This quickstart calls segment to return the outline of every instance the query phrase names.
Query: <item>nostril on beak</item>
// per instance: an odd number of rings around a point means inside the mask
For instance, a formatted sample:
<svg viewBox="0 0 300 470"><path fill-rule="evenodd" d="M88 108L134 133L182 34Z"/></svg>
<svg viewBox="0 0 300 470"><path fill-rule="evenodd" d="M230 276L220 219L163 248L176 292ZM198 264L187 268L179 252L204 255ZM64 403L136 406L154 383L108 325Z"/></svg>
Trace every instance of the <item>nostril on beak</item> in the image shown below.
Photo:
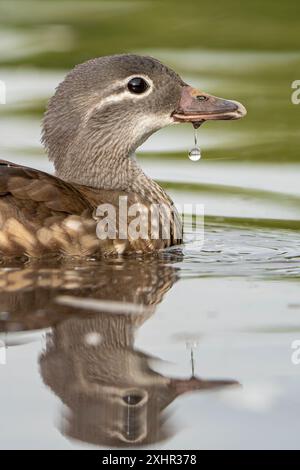
<svg viewBox="0 0 300 470"><path fill-rule="evenodd" d="M208 97L203 95L197 95L196 98L198 101L207 101L208 99Z"/></svg>

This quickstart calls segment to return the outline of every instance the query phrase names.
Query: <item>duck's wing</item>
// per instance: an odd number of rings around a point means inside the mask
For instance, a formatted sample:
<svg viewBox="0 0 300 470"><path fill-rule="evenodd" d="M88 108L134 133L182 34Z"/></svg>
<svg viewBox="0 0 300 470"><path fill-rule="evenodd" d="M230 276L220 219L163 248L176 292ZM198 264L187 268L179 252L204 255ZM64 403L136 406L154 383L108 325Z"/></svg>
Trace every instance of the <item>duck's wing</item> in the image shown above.
<svg viewBox="0 0 300 470"><path fill-rule="evenodd" d="M182 242L177 235L180 231L180 224L175 212L175 224L170 224L170 232L164 239L158 236L152 237L148 230L150 226L151 208L150 202L143 200L137 193L108 190L100 190L68 183L52 175L33 169L0 160L0 256L6 256L13 257L25 255L32 257L38 257L51 254L62 254L70 256L85 256L99 254L106 256L128 253L148 253ZM126 199L128 209L136 207L138 212L145 210L147 222L142 218L141 223L147 232L146 236L136 237L131 235L128 229L129 224L136 216L127 217L120 206L120 199L123 195ZM114 210L109 216L111 223L116 229L116 237L104 239L98 236L99 221L97 210L100 206L104 207L108 206ZM158 228L165 225L165 219L159 216L156 224ZM117 237L121 229L120 222L122 218L122 232L126 231L125 236Z"/></svg>
<svg viewBox="0 0 300 470"><path fill-rule="evenodd" d="M88 241L85 247L82 241L83 237L95 232L95 222L91 217L93 208L80 192L70 184L63 181L56 177L43 172L0 160L0 254L6 256L19 256L26 255L38 257L52 252L66 253L70 255L89 254ZM97 239L92 241L97 244Z"/></svg>
<svg viewBox="0 0 300 470"><path fill-rule="evenodd" d="M115 210L115 222L116 234L126 234L126 241L123 236L115 239L113 243L106 243L105 249L109 255L115 252L120 254L127 253L147 253L167 248L173 245L178 245L182 243L182 223L176 208L170 198L160 189L164 196L159 203L153 203L139 195L138 193L130 191L128 192L116 190L104 190L73 184L78 190L94 207L94 218L101 224L102 217L97 218L97 214L105 212L107 206Z"/></svg>

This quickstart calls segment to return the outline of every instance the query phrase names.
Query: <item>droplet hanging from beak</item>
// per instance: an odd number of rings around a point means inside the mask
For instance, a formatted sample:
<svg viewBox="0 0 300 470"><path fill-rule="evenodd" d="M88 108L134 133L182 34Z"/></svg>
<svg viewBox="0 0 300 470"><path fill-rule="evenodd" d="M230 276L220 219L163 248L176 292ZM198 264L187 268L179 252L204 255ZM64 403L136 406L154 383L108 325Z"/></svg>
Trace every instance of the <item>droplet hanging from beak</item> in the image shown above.
<svg viewBox="0 0 300 470"><path fill-rule="evenodd" d="M197 146L198 147L193 147L190 151L188 155L189 159L192 161L196 161L200 160L201 156L201 151L199 147Z"/></svg>
<svg viewBox="0 0 300 470"><path fill-rule="evenodd" d="M189 151L188 156L191 161L196 161L200 160L201 156L201 151L199 146L198 145L198 140L197 129L200 127L201 123L201 122L197 123L193 123L194 131L194 147Z"/></svg>

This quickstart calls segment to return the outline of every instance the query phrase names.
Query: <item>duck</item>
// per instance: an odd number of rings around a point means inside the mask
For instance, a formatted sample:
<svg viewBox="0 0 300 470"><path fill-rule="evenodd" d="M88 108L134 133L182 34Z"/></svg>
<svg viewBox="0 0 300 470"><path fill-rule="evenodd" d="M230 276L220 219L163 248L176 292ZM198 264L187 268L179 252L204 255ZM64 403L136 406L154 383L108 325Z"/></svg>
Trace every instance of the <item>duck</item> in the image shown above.
<svg viewBox="0 0 300 470"><path fill-rule="evenodd" d="M99 311L88 318L71 316L58 324L50 331L45 349L39 357L39 371L44 384L59 400L63 405L59 430L66 438L100 446L126 447L156 444L177 434L178 430L170 427L166 421L166 415L170 419L174 411L174 405L178 406L176 399L186 394L197 394L229 388L239 388L241 383L231 378L205 378L193 374L187 377L178 377L158 372L154 369L163 368L168 364L163 360L135 347L135 339L141 320L134 315L122 314L109 314Z"/></svg>
<svg viewBox="0 0 300 470"><path fill-rule="evenodd" d="M141 329L156 318L158 308L179 280L177 255L166 262L155 255L143 258L133 257L126 259L96 262L69 258L54 259L47 263L43 260L31 260L26 263L10 263L10 269L0 269L1 308L0 315L0 336L8 349L31 343L37 339L35 332L47 329L47 337L33 364L29 365L27 370L38 365L39 375L48 392L56 396L58 404L58 429L65 438L99 446L125 447L155 444L172 436L180 430L168 425L170 418L177 406L182 406L175 400L188 393L199 393L240 385L234 377L214 377L206 378L191 371L185 378L168 373L168 364L162 359L135 343ZM190 338L190 334L182 333L176 340L183 346ZM155 335L157 345L166 348L165 340L160 344L161 337Z"/></svg>
<svg viewBox="0 0 300 470"><path fill-rule="evenodd" d="M191 123L196 127L208 120L232 120L242 118L247 112L241 103L216 97L189 85L174 71L155 58L133 54L122 54L95 58L78 65L70 71L58 86L46 109L42 125L42 141L49 159L54 165L55 173L51 174L4 160L0 160L0 256L4 258L17 257L40 258L51 255L78 257L95 256L104 257L140 253L155 253L182 242L182 222L172 200L160 185L144 173L135 156L136 150L155 132L167 126L182 123ZM164 234L165 217L161 212L153 219L153 210L161 206L169 215L169 230ZM155 234L150 223L155 219ZM126 211L120 202L126 203Z"/></svg>

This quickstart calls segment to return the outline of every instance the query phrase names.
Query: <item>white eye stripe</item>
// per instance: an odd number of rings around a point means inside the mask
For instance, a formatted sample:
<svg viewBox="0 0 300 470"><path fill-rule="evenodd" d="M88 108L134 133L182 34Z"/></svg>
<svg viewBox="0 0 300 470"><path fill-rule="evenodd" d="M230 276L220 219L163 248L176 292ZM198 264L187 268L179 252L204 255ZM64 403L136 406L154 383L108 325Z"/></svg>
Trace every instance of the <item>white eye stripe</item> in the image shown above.
<svg viewBox="0 0 300 470"><path fill-rule="evenodd" d="M115 82L112 89L112 94L105 97L101 100L95 105L90 108L87 112L84 118L84 124L86 124L91 116L95 110L99 110L107 104L110 103L114 103L119 102L127 98L134 100L138 100L143 98L151 93L153 89L153 82L148 76L141 74L132 75L121 81ZM128 83L132 78L140 77L146 81L148 85L148 89L144 93L138 94L131 93L127 88ZM117 90L125 86L126 86L125 90L114 95L114 90Z"/></svg>
<svg viewBox="0 0 300 470"><path fill-rule="evenodd" d="M148 76L141 74L136 74L127 77L123 80L114 83L113 87L111 91L112 93L108 96L107 96L102 100L98 103L99 105L104 104L110 101L120 101L126 97L130 97L136 99L141 99L146 96L147 96L152 92L153 88L153 82ZM148 88L143 93L139 94L134 94L129 91L127 87L128 83L134 78L141 78L147 82ZM125 87L124 91L117 94L113 94L115 90L117 90Z"/></svg>

